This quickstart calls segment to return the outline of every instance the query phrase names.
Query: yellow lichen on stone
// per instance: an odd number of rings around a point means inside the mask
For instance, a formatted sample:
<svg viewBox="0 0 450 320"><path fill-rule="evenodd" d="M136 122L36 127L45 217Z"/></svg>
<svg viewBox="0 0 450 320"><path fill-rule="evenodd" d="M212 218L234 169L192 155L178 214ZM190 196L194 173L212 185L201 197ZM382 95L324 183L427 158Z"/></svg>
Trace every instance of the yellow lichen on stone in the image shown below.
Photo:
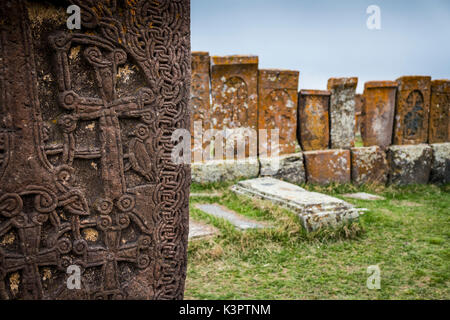
<svg viewBox="0 0 450 320"><path fill-rule="evenodd" d="M56 7L52 6L44 6L40 4L32 2L27 2L27 9L30 22L34 25L41 25L45 21L50 21L57 24L58 22L64 24L66 23L68 17L66 11Z"/></svg>
<svg viewBox="0 0 450 320"><path fill-rule="evenodd" d="M81 46L77 46L72 48L71 47L69 58L73 60L77 58L81 49Z"/></svg>
<svg viewBox="0 0 450 320"><path fill-rule="evenodd" d="M93 242L97 241L98 237L98 231L94 229L90 228L88 228L83 231L84 235L84 237L87 241L91 241Z"/></svg>
<svg viewBox="0 0 450 320"><path fill-rule="evenodd" d="M11 233L6 234L3 239L0 243L0 245L8 245L13 243L15 239L15 234L13 232L9 232Z"/></svg>
<svg viewBox="0 0 450 320"><path fill-rule="evenodd" d="M19 290L20 278L20 274L17 272L16 272L10 275L9 282L10 289L12 294L15 295L17 294Z"/></svg>
<svg viewBox="0 0 450 320"><path fill-rule="evenodd" d="M43 279L42 277L43 281L45 281L51 279L52 275L51 270L48 268L44 268L43 271Z"/></svg>

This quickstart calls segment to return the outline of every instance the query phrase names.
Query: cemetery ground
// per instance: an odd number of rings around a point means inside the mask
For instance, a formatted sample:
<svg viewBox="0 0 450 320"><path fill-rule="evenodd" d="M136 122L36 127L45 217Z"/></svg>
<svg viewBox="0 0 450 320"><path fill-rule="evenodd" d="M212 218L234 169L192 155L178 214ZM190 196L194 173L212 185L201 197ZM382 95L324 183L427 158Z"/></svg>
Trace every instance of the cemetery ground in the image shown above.
<svg viewBox="0 0 450 320"><path fill-rule="evenodd" d="M189 241L188 256L188 270L186 284L185 299L448 299L450 295L450 249L449 245L450 229L450 186L418 185L404 187L392 186L372 186L332 185L325 187L301 185L304 189L325 193L345 200L357 206L369 209L355 223L333 230L324 230L309 234L304 232L295 214L265 201L236 195L228 189L233 183L218 183L202 186L193 184L190 191L201 195L190 198L190 214L192 219L215 227L219 232L215 235ZM255 229L241 231L226 221L207 214L194 206L199 203L218 203L244 216L271 224L273 228ZM381 288L369 290L366 285L368 276L367 266L378 265L381 271ZM371 201L343 198L343 193L366 192L382 196L384 200ZM213 193L205 197L204 193Z"/></svg>

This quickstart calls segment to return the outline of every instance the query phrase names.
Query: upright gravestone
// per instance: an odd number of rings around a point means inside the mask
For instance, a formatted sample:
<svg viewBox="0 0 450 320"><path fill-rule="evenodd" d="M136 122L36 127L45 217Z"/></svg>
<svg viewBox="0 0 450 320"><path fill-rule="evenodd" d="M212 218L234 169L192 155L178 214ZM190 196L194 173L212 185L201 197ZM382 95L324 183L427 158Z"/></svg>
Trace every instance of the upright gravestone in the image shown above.
<svg viewBox="0 0 450 320"><path fill-rule="evenodd" d="M370 82L366 82L364 88L364 97L365 103L362 110L361 135L365 147L374 146L380 146L384 148L392 144L392 140L396 95L397 83L393 81L372 81Z"/></svg>
<svg viewBox="0 0 450 320"><path fill-rule="evenodd" d="M427 142L428 132L428 124L430 105L430 95L431 77L425 76L405 76L397 79L398 87L394 129L394 137L393 141L395 145L419 144Z"/></svg>
<svg viewBox="0 0 450 320"><path fill-rule="evenodd" d="M0 171L0 297L4 299L182 299L186 269L186 252L188 232L189 166L173 164L171 154L174 144L170 139L175 128L189 128L188 102L189 96L190 62L189 1L97 1L71 0L81 8L82 19L81 30L66 30L67 8L52 2L27 2L20 0L2 0L0 4L0 118L0 131L3 143Z"/></svg>
<svg viewBox="0 0 450 320"><path fill-rule="evenodd" d="M355 130L355 92L358 80L359 79L355 77L350 78L329 78L327 88L331 93L330 106L329 110L330 118L330 148L333 149L341 149L339 148L349 149L354 146Z"/></svg>
<svg viewBox="0 0 450 320"><path fill-rule="evenodd" d="M429 131L429 136L428 141L430 144L437 143L441 143L450 141L450 80L433 80L431 83L431 99L430 108Z"/></svg>
<svg viewBox="0 0 450 320"><path fill-rule="evenodd" d="M259 111L258 114L258 130L267 129L267 137L271 136L270 131L274 129L279 129L279 150L280 154L291 154L295 152L296 144L297 116L297 94L299 75L299 71L263 69L265 70L259 70L258 83ZM260 144L260 154L271 155L271 148L272 142L268 138L266 144Z"/></svg>
<svg viewBox="0 0 450 320"><path fill-rule="evenodd" d="M192 158L193 161L202 160L203 155L203 151L208 143L203 141L203 133L211 127L210 88L210 57L208 52L192 52L191 66L192 66L191 88L190 97L191 129Z"/></svg>
<svg viewBox="0 0 450 320"><path fill-rule="evenodd" d="M211 75L212 109L211 120L213 128L221 130L226 129L234 129L233 133L245 132L244 129L252 129L256 135L257 123L257 117L258 93L257 89L258 81L258 57L254 56L238 56L224 56L226 57L213 56L211 60ZM227 139L225 138L227 145L234 145ZM246 155L250 152L248 149Z"/></svg>
<svg viewBox="0 0 450 320"><path fill-rule="evenodd" d="M328 149L329 145L329 106L330 92L328 91L314 90L302 90L299 92L298 119L298 138L303 151L310 151L315 150Z"/></svg>

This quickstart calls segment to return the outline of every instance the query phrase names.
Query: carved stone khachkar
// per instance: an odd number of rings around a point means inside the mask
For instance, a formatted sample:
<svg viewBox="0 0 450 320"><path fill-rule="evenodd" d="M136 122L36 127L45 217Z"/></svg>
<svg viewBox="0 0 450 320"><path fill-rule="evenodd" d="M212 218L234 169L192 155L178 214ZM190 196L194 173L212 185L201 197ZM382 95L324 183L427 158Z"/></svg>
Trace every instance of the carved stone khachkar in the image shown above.
<svg viewBox="0 0 450 320"><path fill-rule="evenodd" d="M431 99L430 108L429 131L428 143L432 144L435 143L442 143L450 141L450 80L433 80L431 83Z"/></svg>
<svg viewBox="0 0 450 320"><path fill-rule="evenodd" d="M174 165L171 159L172 133L177 128L189 128L188 108L190 72L189 0L171 1L94 1L74 0L70 2L81 7L82 21L81 30L66 30L67 7L19 0L2 0L0 4L0 282L0 299L182 299L186 269L186 252L188 232L189 165ZM71 264L81 269L81 290L69 289L67 269Z"/></svg>
<svg viewBox="0 0 450 320"><path fill-rule="evenodd" d="M402 145L426 143L428 138L428 127L430 104L430 95L431 77L425 76L405 76L396 80L398 84L398 90L397 92L394 131L394 136L393 141L395 145Z"/></svg>
<svg viewBox="0 0 450 320"><path fill-rule="evenodd" d="M272 155L272 149L271 151L272 142L269 137L271 136L270 131L274 129L279 129L279 154L293 154L296 148L297 112L297 95L299 75L299 71L268 69L261 69L258 74L258 93L259 101L258 124L258 129L264 129L268 130L267 137L268 135L267 143L260 143L259 148L259 154Z"/></svg>

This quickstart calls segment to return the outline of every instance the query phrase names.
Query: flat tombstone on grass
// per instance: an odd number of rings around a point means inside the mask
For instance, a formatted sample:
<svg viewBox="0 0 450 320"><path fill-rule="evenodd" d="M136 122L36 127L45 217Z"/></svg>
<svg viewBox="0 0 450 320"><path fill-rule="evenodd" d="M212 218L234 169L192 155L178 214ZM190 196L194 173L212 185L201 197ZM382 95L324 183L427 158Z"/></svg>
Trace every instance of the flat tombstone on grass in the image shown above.
<svg viewBox="0 0 450 320"><path fill-rule="evenodd" d="M258 57L254 56L224 56L226 57L213 56L211 59L211 68L212 104L213 102L211 117L212 127L215 129L237 129L246 128L257 131L257 107L258 101L257 95ZM224 144L228 144L227 140Z"/></svg>
<svg viewBox="0 0 450 320"><path fill-rule="evenodd" d="M297 112L297 92L299 76L299 71L265 69L267 70L259 70L258 85L259 108L258 117L258 130L265 129L269 132L274 129L279 129L279 154L291 154L295 152L296 144ZM263 145L260 144L259 154L267 155L271 154L271 141L267 139L267 144Z"/></svg>
<svg viewBox="0 0 450 320"><path fill-rule="evenodd" d="M397 83L393 81L373 81L365 83L364 92L364 97L365 103L363 109L361 128L361 135L363 140L364 146L377 146L386 147L392 144L392 140L396 95Z"/></svg>
<svg viewBox="0 0 450 320"><path fill-rule="evenodd" d="M190 102L191 122L191 132L192 136L191 140L191 144L193 148L193 154L192 161L198 159L202 159L202 153L206 146L206 144L202 140L204 130L209 130L211 127L210 85L210 57L208 52L192 52L191 65L192 70Z"/></svg>
<svg viewBox="0 0 450 320"><path fill-rule="evenodd" d="M328 149L329 145L329 106L330 92L328 91L314 90L301 90L299 93L298 118L298 138L303 151L319 150L324 149Z"/></svg>
<svg viewBox="0 0 450 320"><path fill-rule="evenodd" d="M394 145L418 144L427 142L428 134L428 124L430 105L430 94L431 78L427 76L405 76L396 80L398 84L397 101L395 114Z"/></svg>
<svg viewBox="0 0 450 320"><path fill-rule="evenodd" d="M431 83L431 101L430 108L429 131L428 143L441 143L450 141L450 80L433 80Z"/></svg>
<svg viewBox="0 0 450 320"><path fill-rule="evenodd" d="M3 157L0 168L0 297L4 299L179 299L183 298L188 230L189 165L175 165L171 160L172 143L170 137L175 128L189 128L188 101L190 70L189 0L183 0L172 6L155 1L109 2L76 1L82 8L82 32L66 30L66 8L55 3L4 0L0 2L1 61L0 82L5 94L0 96L2 148ZM72 290L66 285L67 269L71 264L81 267L81 290ZM168 17L179 23L165 23Z"/></svg>
<svg viewBox="0 0 450 320"><path fill-rule="evenodd" d="M359 78L353 77L349 78L329 78L327 88L331 93L330 106L329 110L330 122L330 149L339 149L341 148L348 149L354 146L355 134L355 92Z"/></svg>

